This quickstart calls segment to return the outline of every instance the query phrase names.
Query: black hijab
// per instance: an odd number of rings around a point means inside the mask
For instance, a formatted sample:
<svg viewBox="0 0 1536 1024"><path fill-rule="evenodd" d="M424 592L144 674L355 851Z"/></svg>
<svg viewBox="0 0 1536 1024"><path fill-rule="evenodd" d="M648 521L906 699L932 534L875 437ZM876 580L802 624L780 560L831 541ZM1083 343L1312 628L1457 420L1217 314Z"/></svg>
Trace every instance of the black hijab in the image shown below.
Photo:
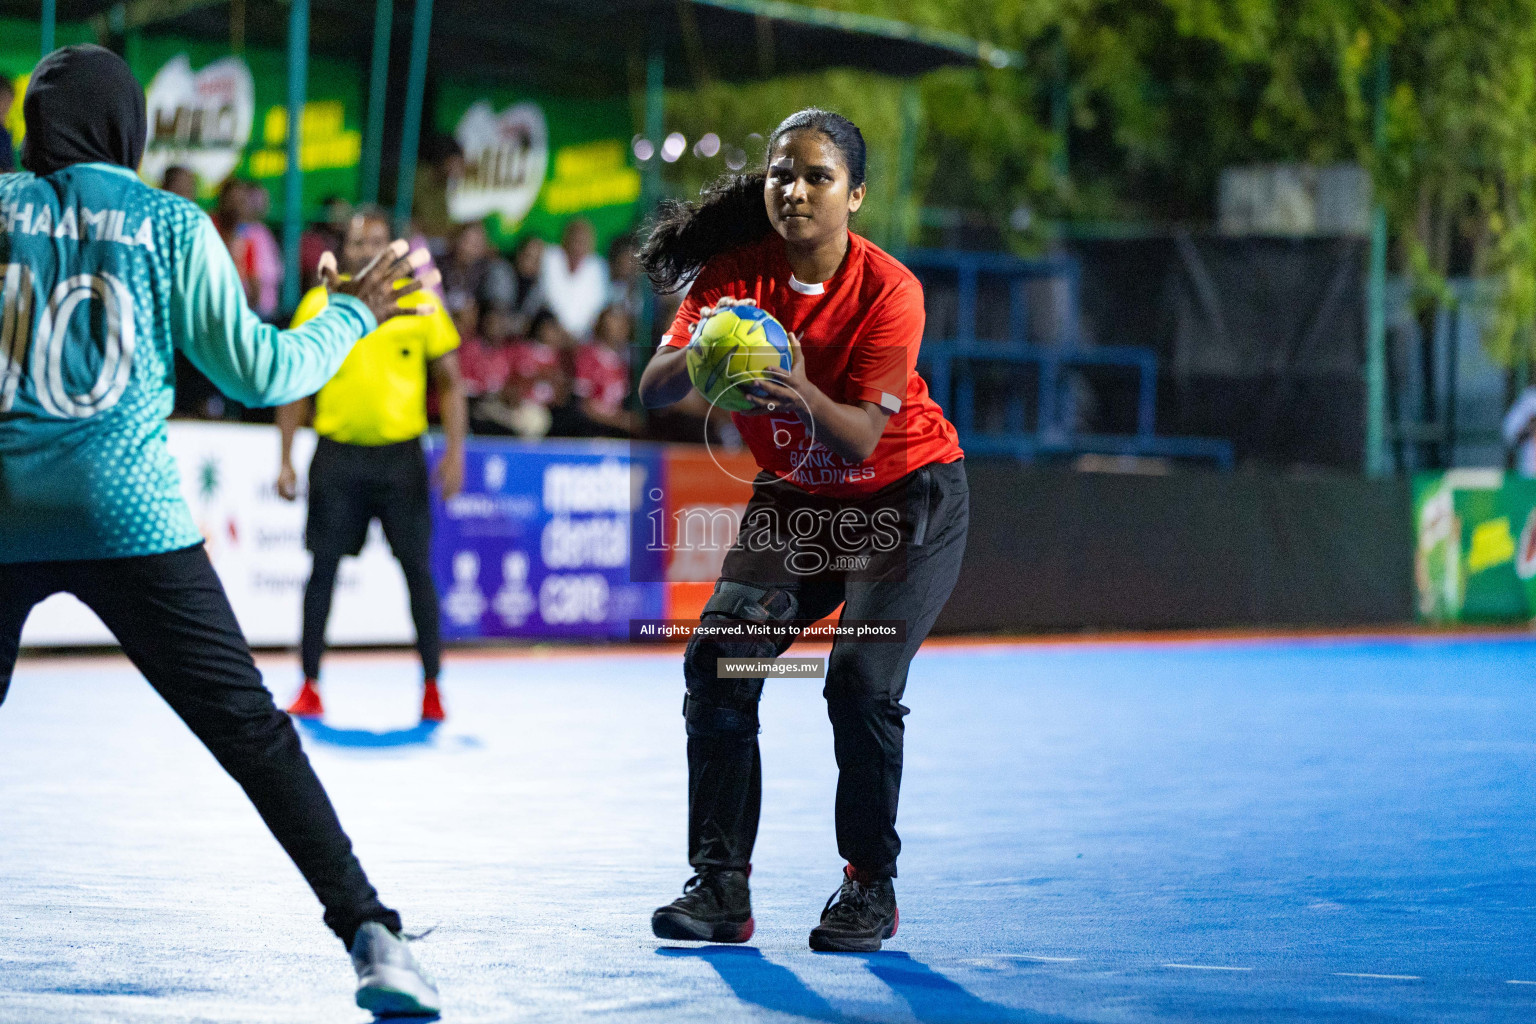
<svg viewBox="0 0 1536 1024"><path fill-rule="evenodd" d="M73 45L55 50L39 63L30 78L22 106L26 129L21 158L21 167L38 175L48 175L75 163L97 162L112 163L137 171L146 143L146 111L144 90L121 57L97 45Z"/></svg>

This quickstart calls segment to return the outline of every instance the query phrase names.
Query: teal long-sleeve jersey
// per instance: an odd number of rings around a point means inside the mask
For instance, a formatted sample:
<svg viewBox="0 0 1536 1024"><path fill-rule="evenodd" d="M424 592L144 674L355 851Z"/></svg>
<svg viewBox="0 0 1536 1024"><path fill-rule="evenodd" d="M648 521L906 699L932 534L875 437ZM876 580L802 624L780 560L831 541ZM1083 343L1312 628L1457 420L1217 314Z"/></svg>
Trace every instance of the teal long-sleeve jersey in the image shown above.
<svg viewBox="0 0 1536 1024"><path fill-rule="evenodd" d="M314 393L335 373L355 342L378 325L365 303L337 294L324 313L295 330L283 331L262 323L249 308L236 269L212 221L192 203L143 184L132 171L108 164L77 164L44 177L23 173L0 176L0 521L0 563L127 557L161 553L197 544L202 539L181 496L177 470L166 444L165 421L174 399L174 350L178 349L223 392L246 405L277 405Z"/></svg>

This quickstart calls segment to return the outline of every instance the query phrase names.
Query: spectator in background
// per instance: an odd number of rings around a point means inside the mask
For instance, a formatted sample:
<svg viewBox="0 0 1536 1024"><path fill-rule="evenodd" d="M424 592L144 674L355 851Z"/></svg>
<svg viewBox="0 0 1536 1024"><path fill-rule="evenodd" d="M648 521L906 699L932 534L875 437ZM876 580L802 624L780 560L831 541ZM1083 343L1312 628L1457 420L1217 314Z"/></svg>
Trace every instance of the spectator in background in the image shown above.
<svg viewBox="0 0 1536 1024"><path fill-rule="evenodd" d="M1503 433L1507 446L1513 450L1515 472L1521 477L1536 478L1536 388L1527 388L1508 411L1503 424Z"/></svg>
<svg viewBox="0 0 1536 1024"><path fill-rule="evenodd" d="M530 336L534 318L545 308L545 295L541 279L542 265L546 247L545 242L536 235L529 235L520 240L514 252L512 263L515 292L511 317L508 327L510 334L521 336Z"/></svg>
<svg viewBox="0 0 1536 1024"><path fill-rule="evenodd" d="M471 427L476 434L513 435L528 438L545 437L551 426L550 408L568 399L571 387L567 366L562 354L570 349L570 339L552 313L543 310L533 319L528 338L509 346L509 372L498 392L484 396L471 406Z"/></svg>
<svg viewBox="0 0 1536 1024"><path fill-rule="evenodd" d="M249 280L251 284L251 305L263 319L271 319L277 312L284 270L281 250L273 233L265 222L270 210L270 198L266 189L255 182L244 182L245 200L242 207L243 218L239 225L238 234L245 244L244 251L249 262Z"/></svg>
<svg viewBox="0 0 1536 1024"><path fill-rule="evenodd" d="M243 182L236 178L232 177L223 182L218 191L214 210L211 217L221 238L234 261L241 285L249 300L252 293L252 285L248 276L247 261L244 257L246 245L239 234L240 225L246 218L246 197Z"/></svg>
<svg viewBox="0 0 1536 1024"><path fill-rule="evenodd" d="M197 202L197 181L194 172L189 168L183 165L170 165L164 172L160 186L161 189L193 202Z"/></svg>
<svg viewBox="0 0 1536 1024"><path fill-rule="evenodd" d="M423 148L423 161L416 171L413 195L413 220L428 242L428 247L437 263L442 264L447 254L448 240L454 232L455 225L449 214L448 197L464 177L466 166L463 151L451 136L434 135Z"/></svg>
<svg viewBox="0 0 1536 1024"><path fill-rule="evenodd" d="M480 319L477 307L471 306L453 318L461 337L459 353L460 370L466 395L472 400L499 392L512 372L516 355L514 347L507 336L489 336L480 330Z"/></svg>
<svg viewBox="0 0 1536 1024"><path fill-rule="evenodd" d="M491 249L484 225L478 221L460 226L454 237L448 258L441 264L444 306L457 323L463 315L465 321L459 324L460 334L475 333L502 341L510 332L508 325L516 293L516 280L511 266Z"/></svg>
<svg viewBox="0 0 1536 1024"><path fill-rule="evenodd" d="M638 424L634 415L622 408L630 390L628 352L633 322L620 305L611 305L599 315L592 340L576 347L573 364L573 393L580 401L580 411L585 418L597 424L629 435L634 433Z"/></svg>
<svg viewBox="0 0 1536 1024"><path fill-rule="evenodd" d="M610 282L607 299L607 307L617 306L633 321L640 316L646 284L641 273L633 234L626 233L615 238L609 247L608 256Z"/></svg>
<svg viewBox="0 0 1536 1024"><path fill-rule="evenodd" d="M547 249L543 256L541 276L546 305L567 332L576 338L589 336L608 297L608 269L604 260L595 253L596 237L592 224L583 218L573 218L565 227L561 246Z"/></svg>
<svg viewBox="0 0 1536 1024"><path fill-rule="evenodd" d="M0 71L0 173L13 173L16 169L16 163L13 140L8 129L5 126L15 101L15 88L8 73Z"/></svg>

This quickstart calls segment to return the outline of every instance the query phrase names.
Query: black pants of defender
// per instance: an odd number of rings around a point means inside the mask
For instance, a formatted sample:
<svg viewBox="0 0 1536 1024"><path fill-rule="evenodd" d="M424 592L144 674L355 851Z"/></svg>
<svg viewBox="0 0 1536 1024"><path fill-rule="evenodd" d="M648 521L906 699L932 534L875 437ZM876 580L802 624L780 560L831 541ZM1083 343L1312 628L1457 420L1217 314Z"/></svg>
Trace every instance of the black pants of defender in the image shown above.
<svg viewBox="0 0 1536 1024"><path fill-rule="evenodd" d="M14 669L23 624L33 606L56 592L72 593L100 617L137 668L242 788L324 906L324 921L348 947L359 925L373 919L399 931L399 915L382 905L357 860L324 789L312 769L289 717L276 707L257 670L249 648L203 547L199 546L162 554L114 559L0 564L0 703L4 700Z"/></svg>
<svg viewBox="0 0 1536 1024"><path fill-rule="evenodd" d="M958 577L968 530L969 495L963 462L925 466L905 477L911 514L903 517L903 569L863 580L813 576L796 582L773 570L775 560L744 550L742 537L726 557L716 595L731 581L772 588L769 603L796 609L788 616L800 620L822 619L843 602L842 620L905 620L907 633L903 644L838 640L830 653L824 690L839 773L834 807L839 853L853 867L874 875L895 876L901 844L895 826L902 769L905 707L901 703L910 663L950 595ZM690 715L687 748L689 771L689 859L694 869L747 869L757 833L761 802L761 767L756 706L764 680L720 679L715 668L719 657L762 657L784 653L789 643L694 641L684 657L689 700L708 709L697 719L737 723L724 728L700 728ZM756 510L771 507L790 516L802 499L791 489L760 476L742 523L744 536Z"/></svg>
<svg viewBox="0 0 1536 1024"><path fill-rule="evenodd" d="M438 596L430 572L431 513L428 477L423 450L418 440L378 446L346 444L321 437L309 469L309 501L305 544L313 554L312 572L305 588L301 653L304 672L308 678L318 678L340 558L361 552L371 519L379 519L386 538L403 571L409 595L417 645L426 679L435 679L440 671L441 646Z"/></svg>

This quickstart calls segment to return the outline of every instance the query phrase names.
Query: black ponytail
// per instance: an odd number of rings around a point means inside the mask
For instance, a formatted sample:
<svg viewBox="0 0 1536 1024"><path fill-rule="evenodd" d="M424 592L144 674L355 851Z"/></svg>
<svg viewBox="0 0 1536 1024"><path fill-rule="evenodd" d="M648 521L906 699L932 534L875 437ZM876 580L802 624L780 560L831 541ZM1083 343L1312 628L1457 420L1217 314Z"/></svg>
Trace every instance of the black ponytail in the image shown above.
<svg viewBox="0 0 1536 1024"><path fill-rule="evenodd" d="M703 189L698 204L672 200L662 200L648 238L639 251L639 262L650 280L663 293L675 291L717 254L756 241L773 230L764 199L765 173L725 175ZM793 131L814 130L826 136L839 149L849 173L850 190L866 183L866 147L859 128L842 115L809 107L785 118L768 139L766 149L769 153L783 136Z"/></svg>
<svg viewBox="0 0 1536 1024"><path fill-rule="evenodd" d="M717 254L757 240L772 231L764 199L765 173L725 175L703 189L698 204L675 200L662 200L647 240L639 251L639 262L652 283L663 293L675 291Z"/></svg>

